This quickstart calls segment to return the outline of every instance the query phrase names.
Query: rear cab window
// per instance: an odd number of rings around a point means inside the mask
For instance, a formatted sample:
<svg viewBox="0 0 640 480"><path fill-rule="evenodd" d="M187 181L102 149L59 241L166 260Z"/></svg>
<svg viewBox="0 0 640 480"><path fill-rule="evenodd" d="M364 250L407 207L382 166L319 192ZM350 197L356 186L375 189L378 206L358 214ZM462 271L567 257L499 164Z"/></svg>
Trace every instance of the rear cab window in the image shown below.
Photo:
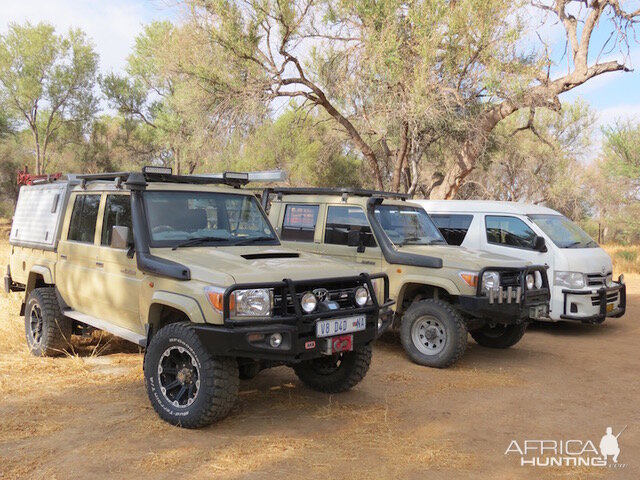
<svg viewBox="0 0 640 480"><path fill-rule="evenodd" d="M71 216L67 240L83 243L94 244L96 226L101 198L101 194L82 194L76 196Z"/></svg>
<svg viewBox="0 0 640 480"><path fill-rule="evenodd" d="M488 215L485 217L486 227L486 234L488 243L496 245L534 250L535 248L536 234L527 224L517 217L508 216Z"/></svg>
<svg viewBox="0 0 640 480"><path fill-rule="evenodd" d="M362 208L358 206L329 206L328 209L324 238L324 242L328 244L347 245L349 232L355 230L364 233L364 247L376 247L377 244Z"/></svg>
<svg viewBox="0 0 640 480"><path fill-rule="evenodd" d="M430 214L430 216L449 245L459 246L463 243L473 219L473 215L461 214Z"/></svg>
<svg viewBox="0 0 640 480"><path fill-rule="evenodd" d="M281 230L281 239L287 241L310 242L314 241L315 232L319 211L319 205L297 204L287 204L286 206L284 218Z"/></svg>

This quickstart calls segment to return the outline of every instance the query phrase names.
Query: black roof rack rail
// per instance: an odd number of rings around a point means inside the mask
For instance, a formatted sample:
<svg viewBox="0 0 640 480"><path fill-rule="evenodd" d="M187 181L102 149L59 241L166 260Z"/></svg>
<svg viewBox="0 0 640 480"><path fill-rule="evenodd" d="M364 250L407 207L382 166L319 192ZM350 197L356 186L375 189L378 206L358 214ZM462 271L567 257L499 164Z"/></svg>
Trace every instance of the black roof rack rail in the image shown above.
<svg viewBox="0 0 640 480"><path fill-rule="evenodd" d="M280 194L294 194L317 195L350 195L366 197L378 197L404 200L413 198L413 194L408 194L397 192L391 192L345 187L331 187L327 188L323 187L268 187L262 190L267 190L271 193Z"/></svg>
<svg viewBox="0 0 640 480"><path fill-rule="evenodd" d="M132 173L142 175L147 182L160 182L173 183L196 184L217 184L238 187L245 185L248 181L243 178L228 178L225 176L218 177L193 175L177 175L166 173L136 172L112 172L114 173L81 174L67 175L71 179L87 182L88 181L115 181L119 180L126 181Z"/></svg>

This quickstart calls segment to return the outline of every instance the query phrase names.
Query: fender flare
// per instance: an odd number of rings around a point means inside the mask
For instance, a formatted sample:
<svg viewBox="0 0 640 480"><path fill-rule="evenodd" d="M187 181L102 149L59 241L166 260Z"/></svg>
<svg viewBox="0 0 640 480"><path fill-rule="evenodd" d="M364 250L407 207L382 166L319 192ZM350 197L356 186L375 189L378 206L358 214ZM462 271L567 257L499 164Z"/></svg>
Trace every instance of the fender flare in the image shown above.
<svg viewBox="0 0 640 480"><path fill-rule="evenodd" d="M432 287L439 288L445 291L453 297L460 296L461 294L454 282L448 279L434 277L430 278L428 282L425 280L424 276L419 275L411 276L404 277L397 294L397 304L401 304L404 299L407 284L414 284L423 285L426 287Z"/></svg>
<svg viewBox="0 0 640 480"><path fill-rule="evenodd" d="M41 275L45 283L50 284L54 284L53 276L49 267L42 265L35 265L30 269L29 276L29 280L32 274Z"/></svg>
<svg viewBox="0 0 640 480"><path fill-rule="evenodd" d="M147 312L147 322L149 319L149 313L154 305L165 305L181 311L188 317L191 322L196 323L206 323L205 315L200 305L197 300L190 296L162 290L155 291L151 299L149 312Z"/></svg>

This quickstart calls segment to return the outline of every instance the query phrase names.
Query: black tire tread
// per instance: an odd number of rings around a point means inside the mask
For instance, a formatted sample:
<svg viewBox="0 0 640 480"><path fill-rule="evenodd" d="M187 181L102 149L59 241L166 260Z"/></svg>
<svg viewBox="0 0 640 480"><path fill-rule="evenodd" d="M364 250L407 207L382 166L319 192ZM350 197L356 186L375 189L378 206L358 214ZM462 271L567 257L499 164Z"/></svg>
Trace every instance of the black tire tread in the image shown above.
<svg viewBox="0 0 640 480"><path fill-rule="evenodd" d="M201 428L216 422L227 416L236 402L239 388L239 377L237 361L233 358L213 356L202 344L198 336L192 328L190 322L176 322L163 327L152 339L151 343L156 339L179 337L190 345L196 352L200 360L202 367L201 375L213 380L212 382L201 382L207 384L203 392L208 400L206 409L196 417L184 419L178 419L170 415L158 405L147 388L149 398L156 412L161 418L169 423L186 428L194 429ZM145 355L144 365L145 377L145 384L147 381L147 369L151 367L148 360L149 356Z"/></svg>
<svg viewBox="0 0 640 480"><path fill-rule="evenodd" d="M33 298L40 306L43 317L43 328L40 352L33 349L29 343L29 324L28 326L30 311L27 307L25 310L25 333L26 339L32 353L37 356L60 356L71 350L72 321L64 316L60 307L55 287L40 287L32 290L27 299L27 306Z"/></svg>
<svg viewBox="0 0 640 480"><path fill-rule="evenodd" d="M402 317L400 330L401 342L405 351L411 360L418 364L438 368L446 368L454 364L460 360L465 352L467 344L467 328L463 318L456 308L446 301L434 299L429 299L416 302L409 307ZM453 353L449 356L445 362L435 364L425 361L423 358L412 355L412 350L407 346L412 345L411 332L409 321L414 314L414 312L425 304L435 305L442 309L453 318L456 330L455 335L457 338L456 347Z"/></svg>

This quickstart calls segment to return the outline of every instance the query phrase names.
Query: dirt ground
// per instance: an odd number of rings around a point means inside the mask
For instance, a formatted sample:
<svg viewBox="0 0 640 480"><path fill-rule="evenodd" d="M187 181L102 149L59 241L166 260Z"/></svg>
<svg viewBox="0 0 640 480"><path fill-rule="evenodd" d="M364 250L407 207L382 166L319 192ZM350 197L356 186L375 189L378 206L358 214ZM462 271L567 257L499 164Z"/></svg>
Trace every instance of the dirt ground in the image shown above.
<svg viewBox="0 0 640 480"><path fill-rule="evenodd" d="M452 369L438 370L413 365L405 357L396 335L387 335L375 346L372 366L365 380L349 393L330 396L308 390L287 367L264 371L253 380L242 382L240 399L229 417L217 424L195 432L169 426L156 416L146 397L141 370L143 354L106 336L78 346L77 355L52 359L33 358L26 351L17 295L0 297L0 478L197 478L235 479L300 478L344 479L359 478L640 478L640 411L639 407L640 275L629 276L629 308L625 317L594 326L565 323L531 327L519 345L505 351L482 348L470 340L465 358ZM590 440L597 446L608 425L616 432L629 425L619 439L621 468L522 467L518 454L504 454L513 439L523 445L527 439Z"/></svg>

